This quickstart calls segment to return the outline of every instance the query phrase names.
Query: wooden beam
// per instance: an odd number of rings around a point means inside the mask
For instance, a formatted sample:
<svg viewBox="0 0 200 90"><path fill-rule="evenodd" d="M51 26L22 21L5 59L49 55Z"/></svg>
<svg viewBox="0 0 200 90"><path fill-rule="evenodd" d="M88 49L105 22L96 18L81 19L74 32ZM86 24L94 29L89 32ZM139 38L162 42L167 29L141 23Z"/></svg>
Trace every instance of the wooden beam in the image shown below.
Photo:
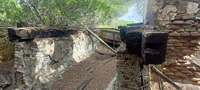
<svg viewBox="0 0 200 90"><path fill-rule="evenodd" d="M101 39L101 38L88 28L83 25L82 26L90 33L102 43L109 49L116 55L116 53L114 49L113 49Z"/></svg>
<svg viewBox="0 0 200 90"><path fill-rule="evenodd" d="M152 66L151 65L151 70L157 75L166 81L170 84L174 86L177 90L183 90L177 85L169 78L157 69L156 67Z"/></svg>

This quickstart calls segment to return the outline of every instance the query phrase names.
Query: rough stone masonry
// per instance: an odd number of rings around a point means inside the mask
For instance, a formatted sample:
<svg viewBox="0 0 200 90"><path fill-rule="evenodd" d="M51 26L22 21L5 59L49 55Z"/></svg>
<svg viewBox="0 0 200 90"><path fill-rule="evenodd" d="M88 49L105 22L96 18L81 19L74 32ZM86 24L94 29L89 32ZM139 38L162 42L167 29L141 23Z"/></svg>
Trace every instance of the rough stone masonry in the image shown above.
<svg viewBox="0 0 200 90"><path fill-rule="evenodd" d="M120 36L125 38L122 40L125 44L120 46L118 49L117 56L117 63L116 67L117 67L116 77L115 90L150 90L149 66L147 65L152 64L156 65L158 64L162 64L165 60L166 49L168 36L168 33L167 33L156 31L156 29L150 26L146 25L134 25L130 26L120 27Z"/></svg>
<svg viewBox="0 0 200 90"><path fill-rule="evenodd" d="M116 77L115 90L142 90L142 86L141 69L142 69L141 66L141 58L136 55L133 55L123 52L123 50L119 50L117 54L117 62L116 69L117 67L116 74L117 72Z"/></svg>
<svg viewBox="0 0 200 90"><path fill-rule="evenodd" d="M167 48L166 62L162 65L163 67L163 72L169 77L175 81L182 83L186 83L200 85L200 69L191 65L188 61L184 59L184 56L188 56L192 55L197 51L199 51L200 31L200 0L149 0L149 2L153 2L151 10L152 9L153 10L155 19L155 25L158 26L161 31L170 33L169 34L169 38ZM149 8L151 7L150 5Z"/></svg>
<svg viewBox="0 0 200 90"><path fill-rule="evenodd" d="M97 40L88 35L82 31L81 30L71 29L62 31L62 32L66 32L65 36L61 37L51 37L52 35L55 36L56 32L55 30L46 30L38 28L33 28L29 27L31 28L22 28L14 29L14 32L18 32L18 34L15 33L15 40L20 39L21 42L16 42L15 49L15 64L14 66L16 70L15 75L16 79L15 80L15 89L25 90L29 89L38 90L45 89L49 89L53 80L61 73L68 68L71 67L72 63L76 62L80 62L82 60L86 58L92 53L93 53L98 44ZM22 33L26 33L26 35L24 34L20 34L20 32ZM42 37L38 34L44 35ZM52 31L55 33L51 34ZM42 33L46 33L47 34L42 34ZM58 32L60 32L59 29Z"/></svg>

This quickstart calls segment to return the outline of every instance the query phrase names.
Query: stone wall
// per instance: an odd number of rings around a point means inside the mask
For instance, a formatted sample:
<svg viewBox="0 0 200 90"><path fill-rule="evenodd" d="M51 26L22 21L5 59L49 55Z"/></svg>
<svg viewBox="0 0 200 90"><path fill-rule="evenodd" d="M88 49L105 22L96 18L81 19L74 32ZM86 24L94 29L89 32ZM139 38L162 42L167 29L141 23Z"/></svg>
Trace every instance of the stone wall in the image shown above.
<svg viewBox="0 0 200 90"><path fill-rule="evenodd" d="M116 74L117 72L116 77L115 90L141 90L142 85L141 74L141 69L140 62L141 58L137 57L139 56L128 54L119 54L118 52L117 57L117 62L116 69L117 67Z"/></svg>
<svg viewBox="0 0 200 90"><path fill-rule="evenodd" d="M150 86L149 79L150 81L149 74L149 67L143 65L143 61L141 57L134 54L128 54L126 51L126 46L125 44L121 44L119 48L118 46L117 52L117 56L116 57L117 61L116 68L116 80L114 86L114 90L150 90Z"/></svg>
<svg viewBox="0 0 200 90"><path fill-rule="evenodd" d="M97 46L98 43L96 39L87 34L82 32L83 31L77 31L79 32L70 35L66 37L54 38L37 38L33 40L24 42L17 42L15 46L15 61L16 75L15 73L16 79L16 87L14 88L17 88L21 90L30 89L36 90L47 89L51 86L51 84L55 77L60 76L58 75L68 68L75 62L79 62L86 58L92 54Z"/></svg>
<svg viewBox="0 0 200 90"><path fill-rule="evenodd" d="M8 38L7 29L8 28L0 28L0 63L6 60L10 60L14 58L14 43L9 42Z"/></svg>
<svg viewBox="0 0 200 90"><path fill-rule="evenodd" d="M169 37L167 49L168 49L166 57L166 61L163 65L163 71L167 76L176 81L183 83L187 83L196 84L200 85L200 69L197 68L190 64L190 63L183 57L192 55L197 51L199 51L200 31L200 1L198 0L155 0L155 2L153 6L154 15L155 19L155 25L158 26L161 31L169 33Z"/></svg>

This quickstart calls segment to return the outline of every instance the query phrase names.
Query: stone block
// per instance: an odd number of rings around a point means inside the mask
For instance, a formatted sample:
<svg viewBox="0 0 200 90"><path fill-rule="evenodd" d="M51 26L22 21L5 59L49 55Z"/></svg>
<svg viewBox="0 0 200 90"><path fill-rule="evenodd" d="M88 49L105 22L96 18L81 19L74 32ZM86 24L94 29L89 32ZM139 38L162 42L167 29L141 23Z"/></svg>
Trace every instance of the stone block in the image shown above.
<svg viewBox="0 0 200 90"><path fill-rule="evenodd" d="M176 65L175 69L180 70L186 70L186 68L185 67L177 66Z"/></svg>
<svg viewBox="0 0 200 90"><path fill-rule="evenodd" d="M173 64L171 64L176 66L178 67L181 67L182 64L177 62ZM175 66L175 68L176 68L176 67Z"/></svg>
<svg viewBox="0 0 200 90"><path fill-rule="evenodd" d="M168 42L167 47L173 46L173 44L169 44Z"/></svg>
<svg viewBox="0 0 200 90"><path fill-rule="evenodd" d="M200 85L200 81L199 80L196 84L196 85ZM199 89L200 89L200 88L199 87Z"/></svg>
<svg viewBox="0 0 200 90"><path fill-rule="evenodd" d="M175 51L177 49L174 47L167 47L168 51L169 50Z"/></svg>
<svg viewBox="0 0 200 90"><path fill-rule="evenodd" d="M197 23L196 28L200 28L200 24L198 24Z"/></svg>
<svg viewBox="0 0 200 90"><path fill-rule="evenodd" d="M191 36L198 37L200 36L200 33L198 32L191 32Z"/></svg>
<svg viewBox="0 0 200 90"><path fill-rule="evenodd" d="M199 40L191 40L190 43L194 43L195 44L199 42Z"/></svg>
<svg viewBox="0 0 200 90"><path fill-rule="evenodd" d="M0 60L3 60L4 59L3 56L0 56Z"/></svg>
<svg viewBox="0 0 200 90"><path fill-rule="evenodd" d="M188 2L187 11L188 14L194 14L198 12L199 10L198 5L199 7L199 4L194 2Z"/></svg>
<svg viewBox="0 0 200 90"><path fill-rule="evenodd" d="M190 36L190 33L188 32L181 32L180 35L181 36L187 37L185 36Z"/></svg>
<svg viewBox="0 0 200 90"><path fill-rule="evenodd" d="M163 26L164 26L170 23L170 21L166 20L164 21L160 21L159 24Z"/></svg>
<svg viewBox="0 0 200 90"><path fill-rule="evenodd" d="M192 65L188 63L184 63L183 65L182 63L182 67L188 68L186 67L192 67Z"/></svg>
<svg viewBox="0 0 200 90"><path fill-rule="evenodd" d="M183 25L182 28L186 29L191 28L192 28L192 25Z"/></svg>
<svg viewBox="0 0 200 90"><path fill-rule="evenodd" d="M188 32L196 31L196 28L187 28L189 29L185 29L185 31L190 31Z"/></svg>
<svg viewBox="0 0 200 90"><path fill-rule="evenodd" d="M187 69L193 71L197 70L196 67L192 66L193 67L187 67Z"/></svg>
<svg viewBox="0 0 200 90"><path fill-rule="evenodd" d="M167 55L171 56L175 56L177 54L175 53L168 53Z"/></svg>
<svg viewBox="0 0 200 90"><path fill-rule="evenodd" d="M167 59L166 62L167 60L166 64L175 64L176 62L177 56L169 56L165 59Z"/></svg>
<svg viewBox="0 0 200 90"><path fill-rule="evenodd" d="M176 30L180 29L180 26L178 25L171 25L171 29Z"/></svg>
<svg viewBox="0 0 200 90"><path fill-rule="evenodd" d="M163 74L166 74L164 75L170 76L174 76L175 75L174 72L168 72Z"/></svg>
<svg viewBox="0 0 200 90"><path fill-rule="evenodd" d="M186 10L182 9L178 9L177 12L178 14L182 14L186 13Z"/></svg>
<svg viewBox="0 0 200 90"><path fill-rule="evenodd" d="M188 61L186 60L180 60L180 59L176 61L179 63L186 63Z"/></svg>
<svg viewBox="0 0 200 90"><path fill-rule="evenodd" d="M167 76L171 79L181 79L179 77L173 76Z"/></svg>
<svg viewBox="0 0 200 90"><path fill-rule="evenodd" d="M199 51L199 48L193 47L195 48L193 48L190 50Z"/></svg>
<svg viewBox="0 0 200 90"><path fill-rule="evenodd" d="M179 71L173 67L169 67L170 71L175 72Z"/></svg>
<svg viewBox="0 0 200 90"><path fill-rule="evenodd" d="M177 62L169 61L172 59L166 58L166 62L165 62L161 65L168 66L172 64ZM175 61L174 58L173 60Z"/></svg>
<svg viewBox="0 0 200 90"><path fill-rule="evenodd" d="M170 32L175 31L171 29L166 27L164 30L160 30L163 32L168 32L166 33Z"/></svg>
<svg viewBox="0 0 200 90"><path fill-rule="evenodd" d="M184 44L185 47L196 47L197 45L198 44L194 44L190 43L190 41L186 42Z"/></svg>
<svg viewBox="0 0 200 90"><path fill-rule="evenodd" d="M184 55L180 52L176 53L176 55L180 58L182 58Z"/></svg>
<svg viewBox="0 0 200 90"><path fill-rule="evenodd" d="M188 40L182 39L180 40L179 41L179 42L184 43L188 42Z"/></svg>
<svg viewBox="0 0 200 90"><path fill-rule="evenodd" d="M174 13L170 12L169 15L170 17L169 18L170 20L174 20L176 15L178 14L176 13Z"/></svg>
<svg viewBox="0 0 200 90"><path fill-rule="evenodd" d="M180 36L180 33L174 32L173 33L169 33L169 36L176 36L174 37L178 36L176 37Z"/></svg>
<svg viewBox="0 0 200 90"><path fill-rule="evenodd" d="M176 17L175 15L175 20L181 20L182 18L182 16L178 15Z"/></svg>
<svg viewBox="0 0 200 90"><path fill-rule="evenodd" d="M189 25L196 23L192 20L188 20L184 22L186 23L184 24L191 24Z"/></svg>
<svg viewBox="0 0 200 90"><path fill-rule="evenodd" d="M178 77L185 78L187 77L187 75L183 73L179 72L175 72L175 74L174 75Z"/></svg>
<svg viewBox="0 0 200 90"><path fill-rule="evenodd" d="M170 39L169 38L168 43L172 44L175 43L179 43L179 40L175 39Z"/></svg>
<svg viewBox="0 0 200 90"><path fill-rule="evenodd" d="M159 15L158 19L161 20L168 20L173 19L174 16L175 18L176 14L175 11L176 13L177 9L176 6L172 5L165 5L167 6L163 8L165 9L163 9L161 15Z"/></svg>
<svg viewBox="0 0 200 90"><path fill-rule="evenodd" d="M192 71L188 70L182 70L181 72L186 74L189 75L193 75L194 73Z"/></svg>
<svg viewBox="0 0 200 90"><path fill-rule="evenodd" d="M188 83L193 84L195 82L193 82L189 79L185 79L181 82L187 84Z"/></svg>
<svg viewBox="0 0 200 90"><path fill-rule="evenodd" d="M169 72L170 70L168 68L164 67L163 69L162 67L162 72Z"/></svg>
<svg viewBox="0 0 200 90"><path fill-rule="evenodd" d="M192 78L191 81L198 82L196 81L200 81L200 78Z"/></svg>
<svg viewBox="0 0 200 90"><path fill-rule="evenodd" d="M196 70L194 71L200 72L200 68L196 68Z"/></svg>
<svg viewBox="0 0 200 90"><path fill-rule="evenodd" d="M185 24L185 22L181 20L177 21L173 21L173 24L181 24L179 25Z"/></svg>
<svg viewBox="0 0 200 90"><path fill-rule="evenodd" d="M196 16L191 14L188 14L184 15L182 19L185 20L194 19L195 17Z"/></svg>
<svg viewBox="0 0 200 90"><path fill-rule="evenodd" d="M194 76L196 77L200 77L200 72L194 72Z"/></svg>
<svg viewBox="0 0 200 90"><path fill-rule="evenodd" d="M176 32L184 32L185 30L181 28L181 29L176 30Z"/></svg>
<svg viewBox="0 0 200 90"><path fill-rule="evenodd" d="M174 37L168 37L168 39L174 39Z"/></svg>
<svg viewBox="0 0 200 90"><path fill-rule="evenodd" d="M188 50L183 49L182 48L181 53L186 54L191 54L195 52L191 50L186 49Z"/></svg>
<svg viewBox="0 0 200 90"><path fill-rule="evenodd" d="M168 50L167 49L167 54L170 53L172 53L174 51Z"/></svg>
<svg viewBox="0 0 200 90"><path fill-rule="evenodd" d="M174 43L173 46L178 47L184 46L183 45L183 43Z"/></svg>
<svg viewBox="0 0 200 90"><path fill-rule="evenodd" d="M4 50L0 50L0 54L3 54L4 52Z"/></svg>

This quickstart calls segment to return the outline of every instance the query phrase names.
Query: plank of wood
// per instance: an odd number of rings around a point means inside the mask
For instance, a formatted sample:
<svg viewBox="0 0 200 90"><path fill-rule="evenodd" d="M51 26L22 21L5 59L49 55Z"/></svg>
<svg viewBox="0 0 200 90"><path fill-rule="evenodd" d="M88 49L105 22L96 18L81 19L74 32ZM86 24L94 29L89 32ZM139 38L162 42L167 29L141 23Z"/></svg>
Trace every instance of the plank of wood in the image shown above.
<svg viewBox="0 0 200 90"><path fill-rule="evenodd" d="M200 68L200 65L193 61L194 60L188 59L187 59L190 63L198 68Z"/></svg>
<svg viewBox="0 0 200 90"><path fill-rule="evenodd" d="M159 77L158 78L159 86L160 90L164 90L164 88L163 79ZM161 69L161 65L157 65L156 67L157 67L159 71L163 70Z"/></svg>
<svg viewBox="0 0 200 90"><path fill-rule="evenodd" d="M83 25L82 26L90 33L102 43L109 49L116 55L116 53L114 49L113 49L101 39L101 38L88 28Z"/></svg>
<svg viewBox="0 0 200 90"><path fill-rule="evenodd" d="M86 80L83 82L82 83L76 90L83 90L85 87L89 82L92 78L91 76L90 78Z"/></svg>
<svg viewBox="0 0 200 90"><path fill-rule="evenodd" d="M157 67L151 66L151 69L153 72L164 80L168 82L168 83L172 85L178 90L183 90L170 79L156 68Z"/></svg>
<svg viewBox="0 0 200 90"><path fill-rule="evenodd" d="M109 84L107 88L103 90L114 90L114 84L116 80L116 75Z"/></svg>

